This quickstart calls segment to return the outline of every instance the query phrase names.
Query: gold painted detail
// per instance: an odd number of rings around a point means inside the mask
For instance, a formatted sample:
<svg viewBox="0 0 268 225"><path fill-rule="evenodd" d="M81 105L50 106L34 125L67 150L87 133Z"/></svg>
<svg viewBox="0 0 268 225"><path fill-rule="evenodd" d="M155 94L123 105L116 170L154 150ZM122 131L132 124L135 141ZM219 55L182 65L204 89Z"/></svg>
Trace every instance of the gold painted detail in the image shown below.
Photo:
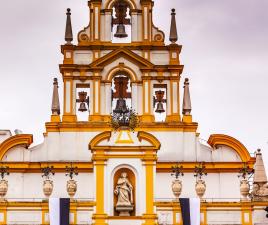
<svg viewBox="0 0 268 225"><path fill-rule="evenodd" d="M243 144L236 139L227 135L219 134L214 134L210 136L208 141L207 143L212 147L216 149L217 149L218 146L225 146L229 147L237 152L243 162L254 161L255 163L255 158L252 158L249 153L249 152Z"/></svg>
<svg viewBox="0 0 268 225"><path fill-rule="evenodd" d="M33 135L29 134L17 134L19 135L15 135L7 139L3 142L0 145L0 160L3 160L4 155L12 148L18 146L25 146L23 147L27 148L32 144L33 140Z"/></svg>

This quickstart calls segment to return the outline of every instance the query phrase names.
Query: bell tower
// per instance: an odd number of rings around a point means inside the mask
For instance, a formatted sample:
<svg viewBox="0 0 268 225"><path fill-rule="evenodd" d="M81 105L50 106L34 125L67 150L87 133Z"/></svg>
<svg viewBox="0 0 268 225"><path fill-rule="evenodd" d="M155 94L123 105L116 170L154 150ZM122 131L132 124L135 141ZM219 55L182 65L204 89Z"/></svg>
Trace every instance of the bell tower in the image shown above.
<svg viewBox="0 0 268 225"><path fill-rule="evenodd" d="M152 18L154 2L150 0L93 0L88 2L89 12L89 25L77 34L78 44L73 44L73 37L71 21L71 10L67 9L67 14L65 38L66 43L60 47L65 58L60 66L60 71L62 75L64 84L64 95L62 123L75 123L76 121L106 123L117 104L114 100L119 101L135 111L139 116L141 123L168 122L181 123L180 90L180 77L184 66L180 64L179 55L182 47L176 43L178 39L177 34L175 15L175 9L171 14L170 37L171 44L165 45L165 34L153 24ZM119 83L128 80L127 89L128 94L119 99L113 98L120 93L116 89ZM82 119L78 116L83 114Z"/></svg>

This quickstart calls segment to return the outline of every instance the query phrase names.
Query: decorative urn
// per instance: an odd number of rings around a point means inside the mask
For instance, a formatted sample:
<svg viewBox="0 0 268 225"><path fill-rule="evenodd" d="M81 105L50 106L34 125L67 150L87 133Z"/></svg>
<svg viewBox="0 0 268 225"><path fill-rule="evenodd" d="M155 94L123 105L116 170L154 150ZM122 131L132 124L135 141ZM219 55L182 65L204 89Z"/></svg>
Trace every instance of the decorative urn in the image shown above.
<svg viewBox="0 0 268 225"><path fill-rule="evenodd" d="M0 197L1 197L0 201L3 201L4 200L4 196L6 195L8 188L8 181L3 179L0 181Z"/></svg>
<svg viewBox="0 0 268 225"><path fill-rule="evenodd" d="M247 198L249 194L250 188L248 180L244 179L243 178L240 182L240 191L242 198L242 200L246 200L249 198Z"/></svg>
<svg viewBox="0 0 268 225"><path fill-rule="evenodd" d="M73 198L77 190L77 182L75 180L71 179L67 181L67 186L66 184L67 191L71 199L72 198Z"/></svg>
<svg viewBox="0 0 268 225"><path fill-rule="evenodd" d="M43 181L43 192L47 199L48 198L49 198L52 193L53 189L53 181L48 179L47 179Z"/></svg>
<svg viewBox="0 0 268 225"><path fill-rule="evenodd" d="M53 182L54 181L50 180L50 176L53 176L55 174L53 170L54 168L53 166L49 167L48 165L47 167L41 168L42 173L43 173L42 177L45 177L45 180L43 182L43 192L46 198L49 198L52 193L53 189Z"/></svg>
<svg viewBox="0 0 268 225"><path fill-rule="evenodd" d="M200 199L202 198L206 190L206 185L204 180L200 179L199 178L196 182L195 187L196 193Z"/></svg>
<svg viewBox="0 0 268 225"><path fill-rule="evenodd" d="M71 163L70 167L66 166L66 174L64 175L69 176L70 179L67 182L66 187L68 194L71 197L69 198L73 198L76 193L77 189L77 181L74 180L73 177L78 175L78 170L77 172L78 168L77 167L73 167L73 164Z"/></svg>
<svg viewBox="0 0 268 225"><path fill-rule="evenodd" d="M173 193L176 198L177 199L178 199L182 191L182 181L178 179L174 179L176 180L173 180L172 185L171 185Z"/></svg>

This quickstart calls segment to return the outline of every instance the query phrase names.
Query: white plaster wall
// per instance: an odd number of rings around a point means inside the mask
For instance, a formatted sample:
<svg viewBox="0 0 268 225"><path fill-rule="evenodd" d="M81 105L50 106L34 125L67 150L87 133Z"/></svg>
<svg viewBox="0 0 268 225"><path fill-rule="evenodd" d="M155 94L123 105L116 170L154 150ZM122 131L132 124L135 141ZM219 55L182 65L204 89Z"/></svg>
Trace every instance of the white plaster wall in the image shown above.
<svg viewBox="0 0 268 225"><path fill-rule="evenodd" d="M236 152L232 149L226 146L219 146L217 149L212 151L212 161L216 162L224 162L228 161L235 162L241 162L241 159L237 152Z"/></svg>
<svg viewBox="0 0 268 225"><path fill-rule="evenodd" d="M261 206L257 207L255 205L253 213L253 220L254 224L258 224L256 223L263 224L268 224L268 218L266 216L266 211L264 211L264 208L266 208Z"/></svg>
<svg viewBox="0 0 268 225"><path fill-rule="evenodd" d="M82 65L86 65L91 63L93 60L93 55L92 51L87 51L83 50L85 51L74 51L74 64Z"/></svg>
<svg viewBox="0 0 268 225"><path fill-rule="evenodd" d="M208 211L207 214L207 224L242 224L241 217L241 211Z"/></svg>
<svg viewBox="0 0 268 225"><path fill-rule="evenodd" d="M146 199L145 192L146 188L145 183L146 180L145 175L145 168L142 164L142 161L139 159L126 159L122 158L124 159L110 159L107 161L107 165L105 169L105 186L104 184L105 190L104 189L105 195L105 210L108 214L109 215L113 215L114 206L113 199L114 194L113 191L113 178L116 171L121 168L127 168L132 170L136 177L136 210L136 214L137 216L141 216L145 211L145 205Z"/></svg>
<svg viewBox="0 0 268 225"><path fill-rule="evenodd" d="M208 199L209 201L213 200L224 201L239 201L240 199L239 180L236 173L210 173L203 178L206 182L206 191L204 197ZM174 178L168 173L156 173L156 181L155 198L160 201L162 200L174 198L171 187L172 181ZM183 177L180 177L183 186L182 188L182 192L180 197L190 198L197 197L195 190L195 183L196 179L193 173L185 173Z"/></svg>
<svg viewBox="0 0 268 225"><path fill-rule="evenodd" d="M42 222L42 212L40 208L40 211L8 211L7 214L7 223L10 224L41 224Z"/></svg>
<svg viewBox="0 0 268 225"><path fill-rule="evenodd" d="M168 51L151 51L151 62L156 65L167 65L169 64L170 56Z"/></svg>
<svg viewBox="0 0 268 225"><path fill-rule="evenodd" d="M77 224L92 224L92 216L93 212L91 211L78 211L77 214Z"/></svg>
<svg viewBox="0 0 268 225"><path fill-rule="evenodd" d="M100 132L64 132L60 133L54 132L50 132L44 141L44 144L30 149L31 153L31 161L59 161L63 160L76 161L90 161L92 155L90 150L88 150L88 145L92 138L94 138Z"/></svg>
<svg viewBox="0 0 268 225"><path fill-rule="evenodd" d="M44 198L42 187L44 178L41 177L41 173L12 173L7 178L9 184L9 188L7 193L6 198L16 199L29 198L27 199L40 198ZM75 198L80 198L93 199L95 195L95 186L93 173L81 173L74 178L77 182L78 188L76 193ZM68 197L68 194L66 190L66 183L69 178L65 176L65 173L57 173L51 177L54 184L54 188L51 197Z"/></svg>
<svg viewBox="0 0 268 225"><path fill-rule="evenodd" d="M3 157L3 161L29 161L30 159L30 151L24 147L20 146L16 147L14 147L9 150L7 154Z"/></svg>

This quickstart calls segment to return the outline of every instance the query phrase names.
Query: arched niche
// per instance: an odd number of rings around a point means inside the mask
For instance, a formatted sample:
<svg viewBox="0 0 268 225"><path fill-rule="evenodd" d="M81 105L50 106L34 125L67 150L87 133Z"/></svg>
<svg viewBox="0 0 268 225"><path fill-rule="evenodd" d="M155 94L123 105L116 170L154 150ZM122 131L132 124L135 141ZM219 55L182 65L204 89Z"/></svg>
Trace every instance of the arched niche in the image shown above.
<svg viewBox="0 0 268 225"><path fill-rule="evenodd" d="M115 208L118 200L118 195L117 197L114 193L115 188L116 189L117 182L123 172L127 173L127 177L133 188L133 199L134 209L131 213L130 211L130 216L135 216L136 214L136 186L137 188L136 182L136 178L135 174L130 168L126 167L121 167L117 169L113 175L113 210L114 216L119 216L119 214L116 210Z"/></svg>

